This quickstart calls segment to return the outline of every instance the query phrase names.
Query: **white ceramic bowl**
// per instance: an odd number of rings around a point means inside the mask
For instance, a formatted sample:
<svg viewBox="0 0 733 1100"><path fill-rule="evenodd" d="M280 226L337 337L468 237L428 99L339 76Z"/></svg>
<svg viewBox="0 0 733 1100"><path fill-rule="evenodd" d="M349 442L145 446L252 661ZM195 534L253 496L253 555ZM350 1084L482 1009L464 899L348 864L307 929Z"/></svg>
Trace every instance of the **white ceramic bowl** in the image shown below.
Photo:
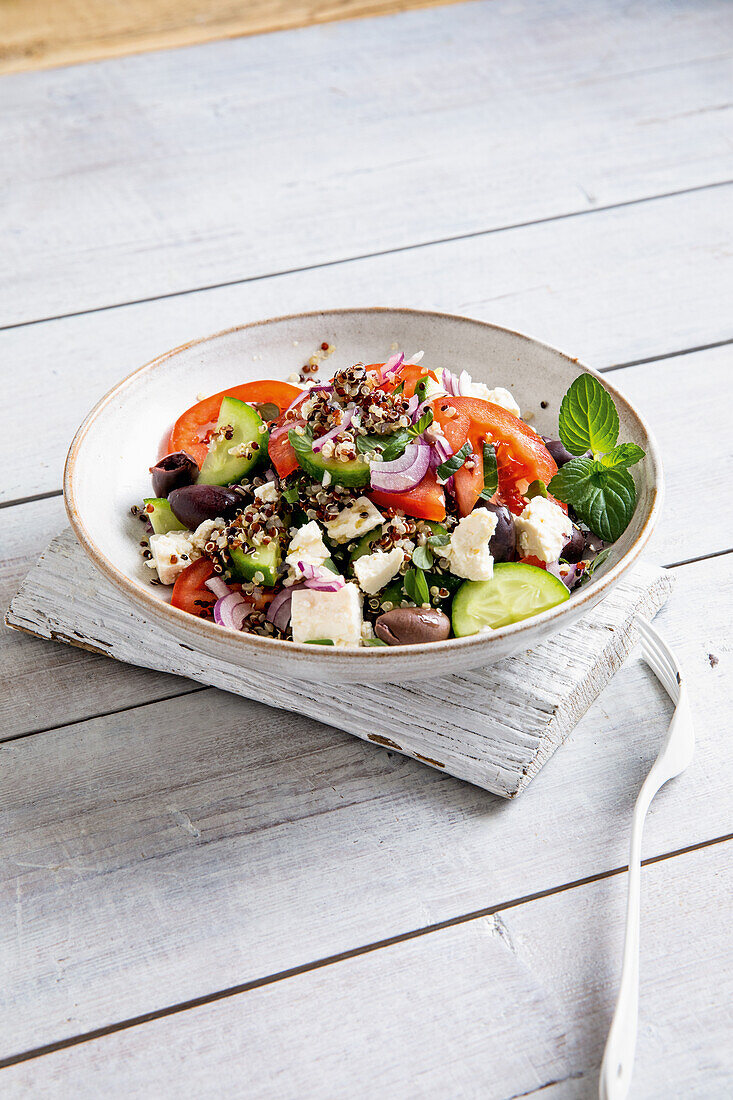
<svg viewBox="0 0 733 1100"><path fill-rule="evenodd" d="M336 348L327 365L329 372L357 361L383 361L398 347L409 356L424 348L426 366L468 370L475 380L510 389L539 434L556 435L560 399L579 372L589 369L559 351L519 333L458 316L401 309L352 309L289 316L235 328L182 346L159 356L121 382L95 406L76 434L67 458L64 485L65 503L74 531L97 568L140 610L168 629L179 641L208 655L278 676L331 681L384 682L431 677L492 663L510 654L531 647L590 611L637 559L652 530L661 506L662 472L657 447L643 420L623 397L603 378L617 405L621 424L620 440L638 443L647 457L633 469L639 496L634 519L594 579L553 610L489 634L417 646L343 649L302 645L234 632L169 606L170 589L150 584L150 573L139 554L140 524L130 515L130 507L150 493L148 467L156 460L166 428L200 395L259 378L287 379L326 340Z"/></svg>

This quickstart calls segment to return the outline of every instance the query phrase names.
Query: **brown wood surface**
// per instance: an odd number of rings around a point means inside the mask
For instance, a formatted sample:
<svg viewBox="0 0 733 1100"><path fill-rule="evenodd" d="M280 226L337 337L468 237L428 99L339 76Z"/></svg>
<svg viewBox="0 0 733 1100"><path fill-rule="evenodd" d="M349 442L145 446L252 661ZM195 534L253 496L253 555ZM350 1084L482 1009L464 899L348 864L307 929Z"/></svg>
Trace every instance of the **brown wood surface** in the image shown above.
<svg viewBox="0 0 733 1100"><path fill-rule="evenodd" d="M18 72L71 64L153 50L198 44L215 40L299 27L351 18L375 16L446 4L453 0L126 0L122 3L102 0L0 0L0 73Z"/></svg>

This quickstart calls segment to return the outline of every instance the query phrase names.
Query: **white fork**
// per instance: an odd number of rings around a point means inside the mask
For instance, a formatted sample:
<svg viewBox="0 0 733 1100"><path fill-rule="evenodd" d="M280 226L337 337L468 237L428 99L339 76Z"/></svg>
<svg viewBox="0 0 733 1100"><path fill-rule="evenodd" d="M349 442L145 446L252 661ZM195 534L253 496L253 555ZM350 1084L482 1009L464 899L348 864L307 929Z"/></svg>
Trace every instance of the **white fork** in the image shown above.
<svg viewBox="0 0 733 1100"><path fill-rule="evenodd" d="M630 848L626 929L621 979L617 1003L602 1062L599 1085L600 1100L624 1100L630 1088L636 1039L638 1012L641 844L644 819L654 797L663 784L682 773L689 766L694 754L695 738L687 691L675 657L657 631L643 618L637 617L636 622L640 635L644 658L676 706L670 726L656 760L641 788L634 807Z"/></svg>

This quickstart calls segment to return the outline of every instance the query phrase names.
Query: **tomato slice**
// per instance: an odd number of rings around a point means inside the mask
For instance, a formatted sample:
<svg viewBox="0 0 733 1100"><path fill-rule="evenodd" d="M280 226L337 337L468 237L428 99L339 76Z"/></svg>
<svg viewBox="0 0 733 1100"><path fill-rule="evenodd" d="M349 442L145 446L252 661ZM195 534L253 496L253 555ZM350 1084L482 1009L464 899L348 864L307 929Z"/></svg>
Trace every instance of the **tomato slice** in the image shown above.
<svg viewBox="0 0 733 1100"><path fill-rule="evenodd" d="M202 557L193 562L180 573L174 584L171 602L173 606L200 617L211 618L213 605L217 598L205 585L205 581L215 575L212 562L208 558Z"/></svg>
<svg viewBox="0 0 733 1100"><path fill-rule="evenodd" d="M223 397L229 396L254 404L274 404L283 413L303 391L297 387L285 382L263 379L233 387L219 392L199 402L184 412L177 420L170 434L168 445L169 452L184 451L193 456L200 468L208 452L207 444L202 441L206 432L215 426Z"/></svg>
<svg viewBox="0 0 733 1100"><path fill-rule="evenodd" d="M521 476L529 482L540 479L547 484L557 471L557 466L540 437L524 422L501 407L478 398L462 397L442 398L440 405L450 404L468 415L473 429L481 429L488 441L504 444L511 458L522 470Z"/></svg>
<svg viewBox="0 0 733 1100"><path fill-rule="evenodd" d="M444 519L446 515L444 492L433 471L429 471L421 481L411 489L403 493L389 493L378 490L372 490L366 494L375 505L383 510L398 509L412 517L438 521Z"/></svg>

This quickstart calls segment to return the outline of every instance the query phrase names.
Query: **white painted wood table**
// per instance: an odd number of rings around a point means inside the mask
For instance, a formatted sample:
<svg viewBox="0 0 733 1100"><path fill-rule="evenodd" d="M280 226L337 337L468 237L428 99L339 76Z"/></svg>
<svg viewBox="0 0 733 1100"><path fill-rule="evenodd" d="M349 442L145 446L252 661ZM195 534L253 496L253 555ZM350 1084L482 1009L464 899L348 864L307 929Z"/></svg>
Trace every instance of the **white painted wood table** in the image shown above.
<svg viewBox="0 0 733 1100"><path fill-rule="evenodd" d="M391 304L450 310L524 329L607 371L647 415L663 447L668 483L666 509L648 557L675 569L676 589L658 621L688 670L699 736L695 764L653 803L644 842L640 1028L634 1096L723 1098L733 1094L731 1003L731 612L733 608L731 401L733 397L733 6L720 1L492 0L3 78L0 87L3 194L0 276L2 391L2 598L6 605L37 553L65 523L59 494L63 456L74 428L97 397L138 364L185 339L260 317L325 306ZM624 869L632 803L670 717L665 695L633 656L528 791L513 804L309 720L176 679L2 631L0 1095L41 1097L592 1097L619 976L625 891Z"/></svg>

